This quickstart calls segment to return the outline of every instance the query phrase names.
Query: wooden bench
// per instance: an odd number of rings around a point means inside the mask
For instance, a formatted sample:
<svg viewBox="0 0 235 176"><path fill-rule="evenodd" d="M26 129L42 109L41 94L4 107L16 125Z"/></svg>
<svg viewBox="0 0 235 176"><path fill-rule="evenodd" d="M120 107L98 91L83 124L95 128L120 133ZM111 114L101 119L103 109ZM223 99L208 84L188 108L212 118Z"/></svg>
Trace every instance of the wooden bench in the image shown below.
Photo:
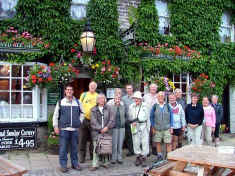
<svg viewBox="0 0 235 176"><path fill-rule="evenodd" d="M3 158L4 157L0 157L0 176L20 176L27 172L28 171L24 168L20 166L15 164L8 160Z"/></svg>
<svg viewBox="0 0 235 176"><path fill-rule="evenodd" d="M150 176L168 176L170 170L175 167L176 163L177 162L171 161L168 162L162 166L161 166L157 168L152 169L148 174Z"/></svg>

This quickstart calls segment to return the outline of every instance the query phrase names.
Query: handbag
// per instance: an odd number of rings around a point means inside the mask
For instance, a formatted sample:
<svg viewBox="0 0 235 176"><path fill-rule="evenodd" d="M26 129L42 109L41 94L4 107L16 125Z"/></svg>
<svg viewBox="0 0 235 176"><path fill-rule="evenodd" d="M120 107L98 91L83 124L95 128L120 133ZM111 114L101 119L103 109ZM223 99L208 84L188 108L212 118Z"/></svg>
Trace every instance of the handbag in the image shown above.
<svg viewBox="0 0 235 176"><path fill-rule="evenodd" d="M96 148L95 151L98 155L111 154L112 154L112 136L108 134L99 134L97 138L96 144Z"/></svg>

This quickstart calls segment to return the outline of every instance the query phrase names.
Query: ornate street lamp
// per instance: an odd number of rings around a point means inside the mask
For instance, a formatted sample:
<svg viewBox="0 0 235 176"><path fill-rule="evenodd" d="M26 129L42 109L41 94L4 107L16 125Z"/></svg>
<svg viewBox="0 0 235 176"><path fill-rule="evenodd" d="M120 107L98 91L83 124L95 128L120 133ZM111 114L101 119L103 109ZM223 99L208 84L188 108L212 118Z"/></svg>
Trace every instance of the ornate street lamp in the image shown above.
<svg viewBox="0 0 235 176"><path fill-rule="evenodd" d="M88 21L85 26L84 29L84 30L80 37L81 42L82 46L84 52L88 52L88 53L93 51L95 45L96 39L94 34L91 28L89 20Z"/></svg>

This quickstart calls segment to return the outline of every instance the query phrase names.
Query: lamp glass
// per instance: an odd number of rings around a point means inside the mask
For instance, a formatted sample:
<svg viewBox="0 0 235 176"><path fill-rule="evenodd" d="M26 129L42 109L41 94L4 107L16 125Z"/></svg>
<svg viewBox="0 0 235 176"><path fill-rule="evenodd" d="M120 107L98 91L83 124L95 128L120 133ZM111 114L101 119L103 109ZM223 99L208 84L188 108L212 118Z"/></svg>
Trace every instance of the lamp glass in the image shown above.
<svg viewBox="0 0 235 176"><path fill-rule="evenodd" d="M84 31L86 32L83 32L80 38L82 46L84 52L92 52L95 45L95 37L93 32L89 31Z"/></svg>

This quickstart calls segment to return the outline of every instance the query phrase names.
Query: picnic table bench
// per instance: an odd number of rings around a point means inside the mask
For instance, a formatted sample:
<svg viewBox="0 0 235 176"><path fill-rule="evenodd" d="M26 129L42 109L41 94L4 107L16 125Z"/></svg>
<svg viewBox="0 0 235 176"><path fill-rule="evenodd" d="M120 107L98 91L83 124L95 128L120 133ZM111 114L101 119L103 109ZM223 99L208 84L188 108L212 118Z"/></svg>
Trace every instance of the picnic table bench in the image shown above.
<svg viewBox="0 0 235 176"><path fill-rule="evenodd" d="M2 157L0 157L0 176L20 176L27 172L28 171L24 168L16 164L15 164L8 160Z"/></svg>

